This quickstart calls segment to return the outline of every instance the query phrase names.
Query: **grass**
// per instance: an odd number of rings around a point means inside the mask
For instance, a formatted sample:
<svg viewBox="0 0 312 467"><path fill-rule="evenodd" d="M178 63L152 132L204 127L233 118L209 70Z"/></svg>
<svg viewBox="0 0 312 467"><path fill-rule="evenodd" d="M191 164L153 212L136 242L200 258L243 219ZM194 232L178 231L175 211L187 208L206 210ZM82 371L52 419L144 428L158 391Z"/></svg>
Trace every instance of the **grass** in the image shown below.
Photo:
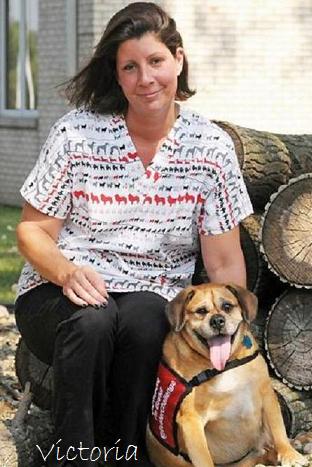
<svg viewBox="0 0 312 467"><path fill-rule="evenodd" d="M19 221L21 213L21 209L19 208L0 205L0 304L10 304L14 303L16 293L15 292L15 285L17 281L24 262L23 258L19 255L16 244L15 231L16 226Z"/></svg>

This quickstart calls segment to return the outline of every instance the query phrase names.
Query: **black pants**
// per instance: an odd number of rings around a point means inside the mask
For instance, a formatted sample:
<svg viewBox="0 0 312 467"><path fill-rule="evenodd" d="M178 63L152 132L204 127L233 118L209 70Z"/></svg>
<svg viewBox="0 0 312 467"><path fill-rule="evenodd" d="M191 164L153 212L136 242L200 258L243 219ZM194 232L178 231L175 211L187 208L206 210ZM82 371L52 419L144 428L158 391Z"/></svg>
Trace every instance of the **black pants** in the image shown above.
<svg viewBox="0 0 312 467"><path fill-rule="evenodd" d="M91 306L81 308L71 302L62 293L61 288L49 283L39 286L20 297L16 304L16 322L27 346L37 358L48 364L53 364L54 376L53 417L55 428L55 441L61 440L57 445L60 451L53 450L48 460L48 465L85 466L95 466L97 457L102 462L110 447L110 460L120 459L117 465L130 465L129 458L138 460L134 463L149 466L145 449L145 432L147 418L150 408L158 362L160 358L163 341L169 329L169 325L164 312L166 300L156 294L149 292L138 292L111 294L107 306L97 309ZM102 447L107 446L107 451L94 450L90 460L90 455L92 447ZM66 455L63 460L58 460L62 455ZM90 449L79 450L78 447Z"/></svg>

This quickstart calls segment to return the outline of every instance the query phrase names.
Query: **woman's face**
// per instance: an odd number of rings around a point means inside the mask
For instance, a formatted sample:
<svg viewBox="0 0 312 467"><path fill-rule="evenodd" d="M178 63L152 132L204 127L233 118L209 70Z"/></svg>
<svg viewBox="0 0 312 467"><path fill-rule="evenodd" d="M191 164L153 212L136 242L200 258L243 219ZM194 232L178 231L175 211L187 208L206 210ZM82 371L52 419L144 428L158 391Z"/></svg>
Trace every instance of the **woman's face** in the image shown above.
<svg viewBox="0 0 312 467"><path fill-rule="evenodd" d="M182 70L183 62L183 49L178 47L174 57L169 49L161 42L157 38L154 33L147 33L138 39L131 39L124 42L120 45L117 52L116 63L117 79L129 104L129 110L133 111L140 114L147 114L169 110L173 106L177 88L177 79Z"/></svg>

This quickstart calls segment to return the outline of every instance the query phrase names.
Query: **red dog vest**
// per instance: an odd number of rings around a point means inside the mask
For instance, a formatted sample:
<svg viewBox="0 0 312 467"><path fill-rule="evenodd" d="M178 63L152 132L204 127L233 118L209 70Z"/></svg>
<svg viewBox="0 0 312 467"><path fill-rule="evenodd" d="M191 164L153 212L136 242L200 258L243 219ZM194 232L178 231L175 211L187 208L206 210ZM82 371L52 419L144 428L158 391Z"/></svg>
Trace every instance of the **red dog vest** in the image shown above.
<svg viewBox="0 0 312 467"><path fill-rule="evenodd" d="M155 389L152 404L152 408L149 423L152 432L159 442L176 455L179 453L177 438L177 429L176 416L180 405L185 396L190 393L192 389L189 385L187 381L167 366L165 362L161 361L159 366Z"/></svg>
<svg viewBox="0 0 312 467"><path fill-rule="evenodd" d="M195 376L189 381L186 380L168 366L163 360L160 362L152 404L152 408L149 420L149 425L153 434L160 443L175 455L182 455L185 459L189 461L188 456L179 450L177 435L177 426L176 417L180 406L183 400L195 387L221 373L247 363L257 357L259 350L256 350L254 353L242 359L233 360L228 362L222 371L214 369L208 369Z"/></svg>

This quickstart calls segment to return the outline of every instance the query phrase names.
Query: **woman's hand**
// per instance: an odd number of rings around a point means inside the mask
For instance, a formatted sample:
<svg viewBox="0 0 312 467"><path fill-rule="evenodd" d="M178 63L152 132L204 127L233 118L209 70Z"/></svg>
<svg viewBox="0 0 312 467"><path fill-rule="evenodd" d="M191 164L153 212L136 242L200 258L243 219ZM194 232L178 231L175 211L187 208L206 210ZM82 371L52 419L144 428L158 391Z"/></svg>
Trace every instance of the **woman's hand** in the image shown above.
<svg viewBox="0 0 312 467"><path fill-rule="evenodd" d="M42 213L27 203L24 207L21 221L16 230L19 250L24 257L30 262L41 275L49 281L63 288L63 292L71 301L79 306L93 305L96 306L106 304L108 295L104 281L99 273L89 266L78 266L74 264L65 257L58 248L56 243L58 238L59 233L65 220L52 217Z"/></svg>
<svg viewBox="0 0 312 467"><path fill-rule="evenodd" d="M105 283L100 274L90 267L88 266L77 266L67 277L63 286L63 293L74 303L79 306L85 306L90 305L95 306L106 305L108 298L108 294L106 288Z"/></svg>

